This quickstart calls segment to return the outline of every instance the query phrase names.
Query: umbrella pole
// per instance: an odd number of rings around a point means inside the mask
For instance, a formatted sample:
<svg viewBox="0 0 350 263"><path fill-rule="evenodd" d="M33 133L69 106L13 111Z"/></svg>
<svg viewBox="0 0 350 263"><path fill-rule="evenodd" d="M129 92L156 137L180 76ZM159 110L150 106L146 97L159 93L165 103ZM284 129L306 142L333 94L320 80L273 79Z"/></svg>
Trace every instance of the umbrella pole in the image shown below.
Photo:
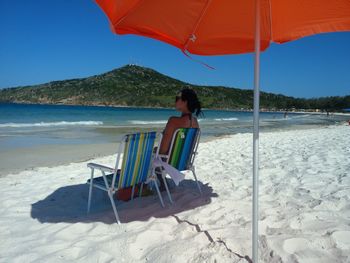
<svg viewBox="0 0 350 263"><path fill-rule="evenodd" d="M252 212L253 216L252 223L252 259L254 263L258 263L258 194L259 172L259 101L260 67L260 0L255 0L255 48L254 83L254 101L253 124L253 187L253 201Z"/></svg>

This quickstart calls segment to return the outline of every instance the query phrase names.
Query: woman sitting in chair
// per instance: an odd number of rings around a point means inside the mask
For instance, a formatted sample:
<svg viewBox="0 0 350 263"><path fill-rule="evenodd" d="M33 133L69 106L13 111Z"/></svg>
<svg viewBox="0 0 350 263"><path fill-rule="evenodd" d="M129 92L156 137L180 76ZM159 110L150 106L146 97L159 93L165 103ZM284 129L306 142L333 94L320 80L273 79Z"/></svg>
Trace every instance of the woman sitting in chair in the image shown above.
<svg viewBox="0 0 350 263"><path fill-rule="evenodd" d="M201 108L201 104L194 90L187 88L185 88L178 93L175 100L175 107L177 111L181 112L181 117L176 117L174 116L170 117L163 132L163 137L161 142L159 154L167 154L169 149L172 138L175 131L179 128L200 128L196 117L198 116L203 114ZM194 114L197 116L195 117L192 115Z"/></svg>
<svg viewBox="0 0 350 263"><path fill-rule="evenodd" d="M175 103L175 107L177 111L181 112L181 117L176 117L174 116L170 117L163 132L163 137L160 145L159 154L168 154L171 142L173 136L175 131L180 128L200 128L196 117L203 114L201 108L201 104L194 90L187 88L185 88L178 93L176 97ZM159 169L157 169L156 172L158 179L160 183L160 190L163 191L164 189L164 185L161 173ZM193 114L196 116L194 118Z"/></svg>

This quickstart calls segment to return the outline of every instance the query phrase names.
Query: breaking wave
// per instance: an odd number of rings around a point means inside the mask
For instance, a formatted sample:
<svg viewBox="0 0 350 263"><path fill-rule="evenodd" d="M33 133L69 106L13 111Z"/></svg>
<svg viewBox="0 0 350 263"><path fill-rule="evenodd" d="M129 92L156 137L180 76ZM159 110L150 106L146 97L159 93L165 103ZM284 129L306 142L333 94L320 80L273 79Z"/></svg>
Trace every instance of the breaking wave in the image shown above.
<svg viewBox="0 0 350 263"><path fill-rule="evenodd" d="M94 126L103 125L103 122L99 121L80 121L72 122L64 121L61 121L57 122L48 122L28 123L6 123L0 124L0 128L5 128L9 127L10 128L18 128L37 127L45 127L64 126Z"/></svg>
<svg viewBox="0 0 350 263"><path fill-rule="evenodd" d="M129 121L130 123L138 125L156 124L166 124L167 122L166 120L152 121L146 121L136 120L132 120L134 121Z"/></svg>
<svg viewBox="0 0 350 263"><path fill-rule="evenodd" d="M238 120L238 118L232 117L230 118L216 118L213 120L218 121L229 121Z"/></svg>

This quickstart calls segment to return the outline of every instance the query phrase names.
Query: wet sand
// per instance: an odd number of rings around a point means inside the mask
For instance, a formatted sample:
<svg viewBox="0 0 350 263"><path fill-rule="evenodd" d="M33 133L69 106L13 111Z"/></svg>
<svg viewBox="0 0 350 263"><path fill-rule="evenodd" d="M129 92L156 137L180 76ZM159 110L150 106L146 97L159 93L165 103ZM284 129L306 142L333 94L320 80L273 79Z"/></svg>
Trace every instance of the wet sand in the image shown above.
<svg viewBox="0 0 350 263"><path fill-rule="evenodd" d="M0 151L0 176L4 176L10 173L17 173L24 170L32 170L36 167L53 167L59 165L85 161L98 157L110 155L116 153L118 148L118 143L104 143L102 144L80 144L76 145L72 144L68 145L47 145L34 147L30 147L5 151Z"/></svg>

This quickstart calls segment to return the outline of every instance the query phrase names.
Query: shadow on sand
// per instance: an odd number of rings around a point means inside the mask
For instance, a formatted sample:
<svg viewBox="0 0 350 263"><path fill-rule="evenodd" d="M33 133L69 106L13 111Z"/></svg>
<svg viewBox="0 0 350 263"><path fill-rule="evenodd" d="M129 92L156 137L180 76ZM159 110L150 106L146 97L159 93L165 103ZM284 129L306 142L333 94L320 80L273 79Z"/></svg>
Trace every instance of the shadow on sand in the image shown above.
<svg viewBox="0 0 350 263"><path fill-rule="evenodd" d="M61 222L74 223L81 222L85 223L92 222L102 222L108 224L112 224L116 223L112 208L106 192L96 189L93 190L91 214L87 214L88 184L80 184L62 187L56 190L44 199L32 204L31 213L31 217L42 223L57 223ZM127 202L117 201L116 203L121 222L124 223L135 221L145 221L152 217L158 218L162 218L209 204L212 198L218 196L208 184L199 183L204 193L201 197L193 180L185 180L177 187L172 187L171 192L175 203L171 205L165 192L162 194L166 207L162 209L157 195L139 198L136 198L132 201Z"/></svg>

